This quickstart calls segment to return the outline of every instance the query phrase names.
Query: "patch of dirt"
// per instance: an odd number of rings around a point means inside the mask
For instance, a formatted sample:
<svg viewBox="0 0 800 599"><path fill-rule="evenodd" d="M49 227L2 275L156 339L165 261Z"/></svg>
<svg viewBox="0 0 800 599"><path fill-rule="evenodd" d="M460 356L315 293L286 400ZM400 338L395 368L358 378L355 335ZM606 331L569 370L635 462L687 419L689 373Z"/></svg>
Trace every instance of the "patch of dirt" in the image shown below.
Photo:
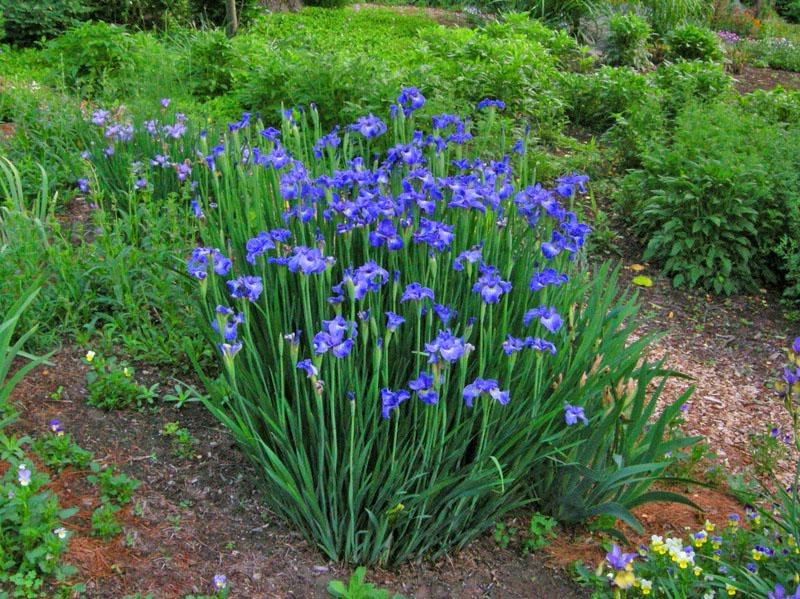
<svg viewBox="0 0 800 599"><path fill-rule="evenodd" d="M326 586L332 578L346 579L352 572L342 565L328 562L316 549L264 507L263 497L253 483L258 476L227 434L199 404L190 404L179 411L167 406L145 411L101 411L85 404L85 367L79 349L67 347L50 359L53 365L39 368L23 380L12 396L21 417L12 429L19 435L46 435L49 421L57 418L80 446L93 452L97 461L110 465L143 482L122 518L124 533L107 543L90 536L92 511L99 505L95 488L85 480L86 473L67 469L60 475L51 474L53 491L59 496L61 507L77 507L79 512L64 524L73 534L66 560L80 570L75 581L87 583L87 598L118 598L138 592L162 599L209 592L214 574L225 573L231 584L231 597L327 597ZM367 579L409 597L426 598L473 597L531 598L586 597L558 568L544 563L541 555L526 557L498 548L489 534L462 551L439 561L405 565L394 572L371 568ZM177 421L199 440L194 460L181 459L173 453L170 441L158 433L168 422ZM159 373L143 367L136 372L140 383L158 381ZM59 386L63 388L60 400L50 397Z"/></svg>
<svg viewBox="0 0 800 599"><path fill-rule="evenodd" d="M734 76L734 85L736 90L740 93L744 94L752 92L759 89L770 90L780 85L787 90L800 90L800 73L766 68L757 68L748 66L744 66L742 72Z"/></svg>

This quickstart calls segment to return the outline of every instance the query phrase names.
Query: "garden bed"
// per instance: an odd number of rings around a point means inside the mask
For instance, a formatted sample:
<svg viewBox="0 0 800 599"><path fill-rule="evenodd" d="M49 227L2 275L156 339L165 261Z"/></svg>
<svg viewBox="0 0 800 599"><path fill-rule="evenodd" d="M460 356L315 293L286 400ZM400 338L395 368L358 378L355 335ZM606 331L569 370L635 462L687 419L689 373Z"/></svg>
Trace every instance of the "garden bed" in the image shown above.
<svg viewBox="0 0 800 599"><path fill-rule="evenodd" d="M80 349L67 346L52 358L51 363L28 376L13 394L21 417L12 429L19 434L45 434L50 421L57 418L80 446L93 452L100 463L113 465L142 482L123 520L124 534L107 543L91 537L88 520L98 500L83 473L68 469L52 478L51 488L60 497L62 507L79 507L79 512L65 523L73 534L65 560L80 570L75 580L87 584L87 597L117 598L138 592L156 597L181 597L189 593L208 592L213 575L225 573L232 587L231 597L327 597L326 586L331 579L349 577L349 570L331 562L263 507L263 499L252 483L257 477L251 466L235 448L230 437L199 404L190 404L178 411L165 406L153 411L103 411L86 405L85 370ZM368 579L408 597L582 597L587 596L553 563L539 555L526 557L496 546L489 534L461 552L437 562L405 565L395 572L373 569ZM166 423L177 421L199 440L193 459L175 458L170 440L159 434ZM141 382L153 383L162 379L157 371L140 369ZM50 397L62 386L61 400Z"/></svg>

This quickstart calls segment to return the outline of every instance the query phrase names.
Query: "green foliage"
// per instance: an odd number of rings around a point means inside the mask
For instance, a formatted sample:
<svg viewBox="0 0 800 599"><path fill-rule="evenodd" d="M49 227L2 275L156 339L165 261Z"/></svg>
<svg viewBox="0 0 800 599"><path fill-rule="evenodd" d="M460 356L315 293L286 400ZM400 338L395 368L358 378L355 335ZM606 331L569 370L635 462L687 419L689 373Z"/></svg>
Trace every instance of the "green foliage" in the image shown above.
<svg viewBox="0 0 800 599"><path fill-rule="evenodd" d="M645 8L654 30L658 35L663 36L688 22L703 22L710 12L712 3L702 0L643 0L642 4Z"/></svg>
<svg viewBox="0 0 800 599"><path fill-rule="evenodd" d="M224 94L230 90L233 82L234 72L234 65L238 60L232 42L222 30L202 30L194 33L187 41L179 71L182 80L187 82L192 95L202 99L207 99Z"/></svg>
<svg viewBox="0 0 800 599"><path fill-rule="evenodd" d="M0 480L0 588L7 590L14 589L14 597L39 597L46 578L53 575L61 577L71 572L69 568L58 563L65 550L69 534L62 526L62 521L74 514L76 509L61 510L57 498L43 487L49 482L46 475L36 472L32 463L12 457L7 460L9 466Z"/></svg>
<svg viewBox="0 0 800 599"><path fill-rule="evenodd" d="M610 17L609 24L610 32L605 52L608 63L617 66L628 66L640 69L650 65L648 41L652 31L646 20L633 14L618 14Z"/></svg>
<svg viewBox="0 0 800 599"><path fill-rule="evenodd" d="M774 6L775 11L783 18L790 23L800 23L800 0L775 0Z"/></svg>
<svg viewBox="0 0 800 599"><path fill-rule="evenodd" d="M784 268L775 255L781 239L797 228L800 185L798 178L798 154L791 149L800 141L800 128L787 129L767 122L758 116L733 110L726 104L691 108L678 117L673 143L654 146L643 158L643 168L628 175L620 195L637 231L648 243L644 258L658 261L675 286L699 287L726 294L754 287L758 282L775 283L782 279Z"/></svg>
<svg viewBox="0 0 800 599"><path fill-rule="evenodd" d="M673 118L688 105L698 102L707 102L715 100L723 96L732 89L732 80L721 64L698 61L680 61L673 63L663 63L657 70L654 77L654 83L661 92L663 109L668 117Z"/></svg>
<svg viewBox="0 0 800 599"><path fill-rule="evenodd" d="M615 122L615 115L626 115L635 113L653 91L653 85L646 76L629 68L615 68L605 66L592 74L566 74L562 76L562 84L565 90L568 117L572 123L586 127L593 131L600 132L607 130Z"/></svg>
<svg viewBox="0 0 800 599"><path fill-rule="evenodd" d="M116 505L123 506L130 502L135 491L141 484L139 481L130 478L124 473L115 474L113 466L103 468L96 462L92 462L91 467L92 475L88 476L87 480L98 487L100 494L103 503L115 503Z"/></svg>
<svg viewBox="0 0 800 599"><path fill-rule="evenodd" d="M187 23L190 18L190 0L88 0L91 18L105 22L144 28L153 27L163 27L171 23Z"/></svg>
<svg viewBox="0 0 800 599"><path fill-rule="evenodd" d="M778 86L770 90L756 90L748 94L740 96L740 102L747 111L757 114L772 123L800 124L800 91L794 90L787 90Z"/></svg>
<svg viewBox="0 0 800 599"><path fill-rule="evenodd" d="M92 535L108 541L122 532L122 527L116 518L116 514L120 511L120 507L112 504L103 502L92 514L91 520L92 526Z"/></svg>
<svg viewBox="0 0 800 599"><path fill-rule="evenodd" d="M74 24L88 12L88 8L83 0L0 0L0 12L3 16L5 37L3 41L16 45L26 46L31 45L43 38L53 38Z"/></svg>
<svg viewBox="0 0 800 599"><path fill-rule="evenodd" d="M15 331L20 317L35 299L39 292L39 288L33 287L24 292L7 310L0 315L0 409L5 409L13 390L26 374L46 360L46 358L38 358L33 356L22 350L26 342L35 332L36 326L15 338ZM18 356L28 360L24 365L9 376L12 364Z"/></svg>
<svg viewBox="0 0 800 599"><path fill-rule="evenodd" d="M93 454L77 445L72 439L70 435L59 431L61 426L57 426L58 431L43 438L37 438L33 444L33 449L39 458L44 464L58 472L69 466L73 466L81 469L87 467L93 458Z"/></svg>
<svg viewBox="0 0 800 599"><path fill-rule="evenodd" d="M71 29L48 44L47 51L49 59L56 69L63 77L67 85L78 88L96 89L103 80L122 74L131 74L130 38L124 28L103 22L86 22Z"/></svg>
<svg viewBox="0 0 800 599"><path fill-rule="evenodd" d="M554 530L557 524L556 520L538 513L534 513L531 517L528 528L527 537L523 542L522 549L524 555L538 551L550 545L552 539L556 536Z"/></svg>
<svg viewBox="0 0 800 599"><path fill-rule="evenodd" d="M722 53L718 37L715 32L709 29L689 24L677 28L670 32L666 39L668 46L668 56L672 59L697 60L711 61L722 59Z"/></svg>
<svg viewBox="0 0 800 599"><path fill-rule="evenodd" d="M330 582L327 589L329 594L333 597L341 599L389 599L389 591L377 588L371 583L365 581L367 571L365 567L358 567L351 576L347 586L342 582L338 580L334 580ZM402 599L402 595L393 595L391 599Z"/></svg>
<svg viewBox="0 0 800 599"><path fill-rule="evenodd" d="M752 40L743 44L744 51L748 57L749 62L755 67L765 67L796 72L800 72L800 44L784 38L779 39L771 38Z"/></svg>

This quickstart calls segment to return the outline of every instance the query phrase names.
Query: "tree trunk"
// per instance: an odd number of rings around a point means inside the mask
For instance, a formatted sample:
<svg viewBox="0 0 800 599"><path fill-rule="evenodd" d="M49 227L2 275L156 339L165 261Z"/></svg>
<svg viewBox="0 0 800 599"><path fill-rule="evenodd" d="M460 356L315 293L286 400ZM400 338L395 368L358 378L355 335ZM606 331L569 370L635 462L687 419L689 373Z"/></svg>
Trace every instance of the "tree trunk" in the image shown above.
<svg viewBox="0 0 800 599"><path fill-rule="evenodd" d="M236 0L226 0L226 10L227 32L229 37L233 37L236 33L238 28L238 23L236 5Z"/></svg>

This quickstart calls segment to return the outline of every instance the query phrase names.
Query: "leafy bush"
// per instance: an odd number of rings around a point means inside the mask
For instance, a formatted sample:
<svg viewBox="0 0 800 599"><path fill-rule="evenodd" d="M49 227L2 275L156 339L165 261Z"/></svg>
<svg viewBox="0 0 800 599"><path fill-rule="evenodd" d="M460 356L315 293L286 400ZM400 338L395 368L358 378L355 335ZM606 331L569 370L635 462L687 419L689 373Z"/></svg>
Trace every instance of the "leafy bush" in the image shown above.
<svg viewBox="0 0 800 599"><path fill-rule="evenodd" d="M794 90L787 90L778 86L770 90L756 90L740 97L740 101L745 110L755 113L773 123L795 124L800 122L800 91Z"/></svg>
<svg viewBox="0 0 800 599"><path fill-rule="evenodd" d="M584 126L594 131L601 132L609 128L615 121L615 116L629 114L637 110L640 105L645 102L653 91L653 85L647 77L629 68L614 68L606 66L591 74L564 74L561 79L567 106L567 115L572 123Z"/></svg>
<svg viewBox="0 0 800 599"><path fill-rule="evenodd" d="M132 64L129 50L130 46L129 36L123 28L102 22L87 22L73 28L48 44L48 52L51 62L56 65L68 85L76 87L86 86L94 89L103 79L119 74Z"/></svg>
<svg viewBox="0 0 800 599"><path fill-rule="evenodd" d="M556 193L529 186L515 196L510 163L463 163L456 172L451 161L490 145L498 101L484 102L475 134L458 118L446 115L429 137L412 135L414 127L399 109L390 135L374 117L365 117L350 130L324 136L314 109L287 112L280 135L247 116L230 125L221 145L212 150L208 141L221 139L214 129L203 138L190 126L169 149L171 164L202 151L204 158L180 184L177 171L150 164L139 174L149 179L162 171L177 186L194 184L201 200L194 205L198 238L212 248L223 233L237 270L229 282L236 292L251 284L253 302L229 299L225 280L204 270L210 258L217 272L228 274L231 266L220 252L195 251L190 272L201 279L199 304L218 332L207 327L210 342L220 345L226 385L208 383L207 407L232 431L248 457L258 464L271 506L332 557L365 562L397 562L462 546L511 510L535 497L570 521L608 512L635 524L627 508L647 498L647 487L662 471L663 446L656 426L646 435L639 426L658 399L643 392L651 381L666 374L656 366L638 363L647 339L628 343L637 316L634 302L619 298L615 274L601 267L590 280L570 258L586 231L574 216L557 207L557 196L569 197L584 179L564 177ZM101 181L124 181L130 161L152 156L165 134L137 125L121 165L97 163ZM523 335L533 263L537 262L532 334L547 335L544 318L559 348ZM390 146L396 143L376 180L361 158ZM349 299L363 284L351 267L365 264L375 270L360 301ZM411 220L391 225L389 206L402 197ZM427 285L443 305L400 299L417 291ZM622 413L629 425L595 428L575 426L584 416L598 422L619 421ZM563 502L560 491L579 487L589 490L584 502ZM404 91L405 109L426 109L418 90ZM273 286L268 310L257 284L266 279ZM552 269L569 269L570 282L544 269L547 255ZM438 224L447 209L455 237ZM596 448L590 455L576 449L587 438ZM410 401L409 379L425 401ZM390 330L385 329L385 312L397 313ZM309 277L284 272L302 264ZM425 167L410 175L402 160ZM427 243L454 251L430 254ZM461 201L460 180L473 190ZM454 208L468 197L473 210ZM363 223L351 231L347 214ZM524 156L518 158L525 186Z"/></svg>
<svg viewBox="0 0 800 599"><path fill-rule="evenodd" d="M709 29L689 24L675 29L667 35L668 51L668 56L673 59L698 60L719 60L722 56L717 35Z"/></svg>
<svg viewBox="0 0 800 599"><path fill-rule="evenodd" d="M654 76L654 82L661 92L662 104L665 114L673 118L686 106L696 102L702 103L716 100L732 89L732 78L726 73L723 65L716 63L710 63L699 61L680 61L673 63L664 63L660 65Z"/></svg>
<svg viewBox="0 0 800 599"><path fill-rule="evenodd" d="M89 0L90 15L94 19L105 22L144 28L158 26L164 26L170 22L187 23L190 18L190 0Z"/></svg>
<svg viewBox="0 0 800 599"><path fill-rule="evenodd" d="M633 14L619 14L611 17L609 21L610 32L605 53L609 64L617 66L630 66L636 68L644 68L650 64L648 45L648 39L652 31L647 21Z"/></svg>
<svg viewBox="0 0 800 599"><path fill-rule="evenodd" d="M88 9L83 0L0 0L0 12L3 16L4 22L5 41L12 44L24 46L31 45L43 38L51 38L58 35L69 27L76 24L80 18L86 15Z"/></svg>
<svg viewBox="0 0 800 599"><path fill-rule="evenodd" d="M787 21L791 23L800 23L800 0L775 0L774 7L776 12Z"/></svg>
<svg viewBox="0 0 800 599"><path fill-rule="evenodd" d="M188 41L180 69L182 80L186 81L193 95L202 99L206 99L226 93L231 88L234 72L233 67L237 59L232 43L226 34L220 30L209 30L195 32Z"/></svg>
<svg viewBox="0 0 800 599"><path fill-rule="evenodd" d="M780 239L798 227L797 217L800 200L799 156L791 150L800 140L800 128L786 130L755 115L740 112L720 103L705 107L694 107L679 115L672 144L655 146L643 156L643 167L627 176L621 196L638 232L648 242L644 258L659 261L676 286L700 287L726 294L753 288L759 282L774 283L780 281L785 269L775 257Z"/></svg>

